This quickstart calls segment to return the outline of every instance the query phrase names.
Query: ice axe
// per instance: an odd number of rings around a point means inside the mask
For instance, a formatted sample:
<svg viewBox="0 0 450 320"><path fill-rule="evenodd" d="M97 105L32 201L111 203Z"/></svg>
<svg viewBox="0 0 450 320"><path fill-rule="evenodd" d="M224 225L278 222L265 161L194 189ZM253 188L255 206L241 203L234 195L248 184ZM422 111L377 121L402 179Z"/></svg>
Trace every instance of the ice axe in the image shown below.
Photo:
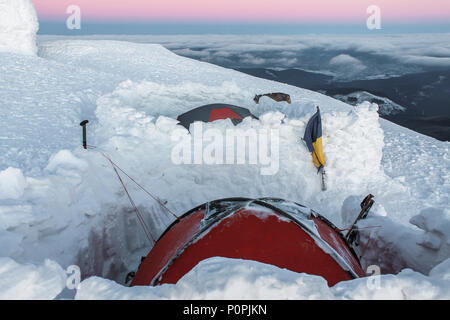
<svg viewBox="0 0 450 320"><path fill-rule="evenodd" d="M85 120L80 123L80 127L81 125L83 129L83 145L84 149L87 149L87 136L86 125L90 122L87 120Z"/></svg>
<svg viewBox="0 0 450 320"><path fill-rule="evenodd" d="M345 236L345 239L350 242L352 242L351 238L354 234L354 231L359 220L364 219L367 217L369 211L373 205L374 203L374 199L373 201L374 196L372 194L368 194L363 200L360 205L361 209L360 213L359 214L349 230Z"/></svg>

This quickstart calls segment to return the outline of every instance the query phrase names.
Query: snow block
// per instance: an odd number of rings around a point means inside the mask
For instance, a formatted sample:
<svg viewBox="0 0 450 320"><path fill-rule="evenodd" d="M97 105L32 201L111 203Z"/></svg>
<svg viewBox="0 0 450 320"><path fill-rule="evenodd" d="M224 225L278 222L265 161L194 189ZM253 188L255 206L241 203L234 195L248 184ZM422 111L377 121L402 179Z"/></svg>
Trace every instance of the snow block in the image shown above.
<svg viewBox="0 0 450 320"><path fill-rule="evenodd" d="M17 199L21 198L24 192L25 187L27 186L27 182L21 170L16 168L9 167L6 170L0 171L0 199Z"/></svg>
<svg viewBox="0 0 450 320"><path fill-rule="evenodd" d="M427 208L427 209L422 210L420 214L411 218L410 223L416 226L424 231L422 237L417 243L425 249L433 251L433 258L439 262L443 261L450 258L450 209Z"/></svg>
<svg viewBox="0 0 450 320"><path fill-rule="evenodd" d="M72 152L68 150L62 150L55 154L52 155L47 166L45 170L49 172L54 173L61 175L76 175L80 171L86 169L88 165L85 161L78 158L74 156Z"/></svg>
<svg viewBox="0 0 450 320"><path fill-rule="evenodd" d="M54 299L64 288L66 284L66 274L60 265L53 261L49 260L45 260L44 264L39 266L30 264L24 265L19 264L10 258L0 258L0 299L17 300L15 299L26 300L43 300Z"/></svg>
<svg viewBox="0 0 450 320"><path fill-rule="evenodd" d="M170 284L154 287L141 286L131 287L124 287L112 281L96 277L92 277L82 281L76 295L75 299L79 300L100 299L111 299L115 300L130 299L178 299L182 300L195 299L217 300L226 299L329 299L333 298L325 280L320 277L297 273L270 265L254 261L215 257L202 261L179 281L176 285Z"/></svg>
<svg viewBox="0 0 450 320"><path fill-rule="evenodd" d="M39 28L39 25L35 8L30 0L0 0L0 52L7 52L34 55L37 53L36 38L36 34Z"/></svg>

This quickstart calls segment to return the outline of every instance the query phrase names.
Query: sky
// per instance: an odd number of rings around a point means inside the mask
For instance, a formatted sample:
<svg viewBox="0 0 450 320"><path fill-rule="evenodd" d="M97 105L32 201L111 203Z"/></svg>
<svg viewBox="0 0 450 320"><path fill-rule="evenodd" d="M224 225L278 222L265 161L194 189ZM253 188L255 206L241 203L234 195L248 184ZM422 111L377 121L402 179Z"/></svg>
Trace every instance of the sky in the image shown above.
<svg viewBox="0 0 450 320"><path fill-rule="evenodd" d="M237 25L251 27L266 25L297 25L322 27L327 25L331 31L333 27L341 28L351 26L366 26L366 21L370 15L367 11L368 6L375 5L380 8L381 20L385 27L395 26L402 27L406 32L409 27L417 30L421 28L435 32L440 31L441 27L450 25L450 0L435 0L431 1L417 0L241 0L129 0L32 0L36 8L39 18L49 29L57 27L56 22L64 21L71 15L67 13L67 8L71 5L77 5L81 11L81 20L86 26L100 24L111 26L123 24L166 24L182 31L186 25L207 25L214 30L214 25ZM192 31L201 33L201 29Z"/></svg>

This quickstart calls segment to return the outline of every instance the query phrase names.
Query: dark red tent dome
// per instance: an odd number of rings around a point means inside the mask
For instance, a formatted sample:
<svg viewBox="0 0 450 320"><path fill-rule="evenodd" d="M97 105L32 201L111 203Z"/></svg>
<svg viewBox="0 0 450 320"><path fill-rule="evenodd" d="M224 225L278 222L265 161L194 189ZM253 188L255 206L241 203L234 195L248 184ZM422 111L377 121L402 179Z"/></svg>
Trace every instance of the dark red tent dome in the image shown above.
<svg viewBox="0 0 450 320"><path fill-rule="evenodd" d="M208 122L212 122L216 120L223 119L231 119L235 125L241 122L246 117L258 118L252 114L248 109L232 105L226 104L209 104L196 108L178 116L177 120L181 122L179 123L189 130L190 124L196 121Z"/></svg>
<svg viewBox="0 0 450 320"><path fill-rule="evenodd" d="M132 286L141 285L156 285L166 283L175 283L201 261L215 256L251 260L273 265L300 273L307 273L324 277L330 286L342 281L364 276L365 274L355 253L335 226L323 217L311 210L297 203L271 198L257 199L233 198L213 201L192 209L171 225L161 236L140 266L131 284Z"/></svg>

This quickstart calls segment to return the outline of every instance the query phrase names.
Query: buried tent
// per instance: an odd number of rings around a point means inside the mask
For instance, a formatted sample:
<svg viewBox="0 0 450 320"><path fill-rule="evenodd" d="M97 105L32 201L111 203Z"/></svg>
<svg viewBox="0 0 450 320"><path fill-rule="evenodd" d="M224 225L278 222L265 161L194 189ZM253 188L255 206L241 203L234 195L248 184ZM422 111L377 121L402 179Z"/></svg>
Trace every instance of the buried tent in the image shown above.
<svg viewBox="0 0 450 320"><path fill-rule="evenodd" d="M330 286L342 281L360 277L365 275L355 252L336 227L323 217L308 208L296 203L273 198L254 199L240 198L232 198L208 202L189 211L168 227L142 262L130 286L143 285L157 285L167 283L175 283L202 260L216 256L257 261L300 273L308 273L324 277Z"/></svg>
<svg viewBox="0 0 450 320"><path fill-rule="evenodd" d="M226 104L209 104L196 108L185 113L177 117L177 119L185 128L189 130L190 124L196 121L208 122L212 122L216 120L225 119L230 119L235 125L241 122L244 118L249 117L256 119L259 119L252 114L248 109L232 105Z"/></svg>

